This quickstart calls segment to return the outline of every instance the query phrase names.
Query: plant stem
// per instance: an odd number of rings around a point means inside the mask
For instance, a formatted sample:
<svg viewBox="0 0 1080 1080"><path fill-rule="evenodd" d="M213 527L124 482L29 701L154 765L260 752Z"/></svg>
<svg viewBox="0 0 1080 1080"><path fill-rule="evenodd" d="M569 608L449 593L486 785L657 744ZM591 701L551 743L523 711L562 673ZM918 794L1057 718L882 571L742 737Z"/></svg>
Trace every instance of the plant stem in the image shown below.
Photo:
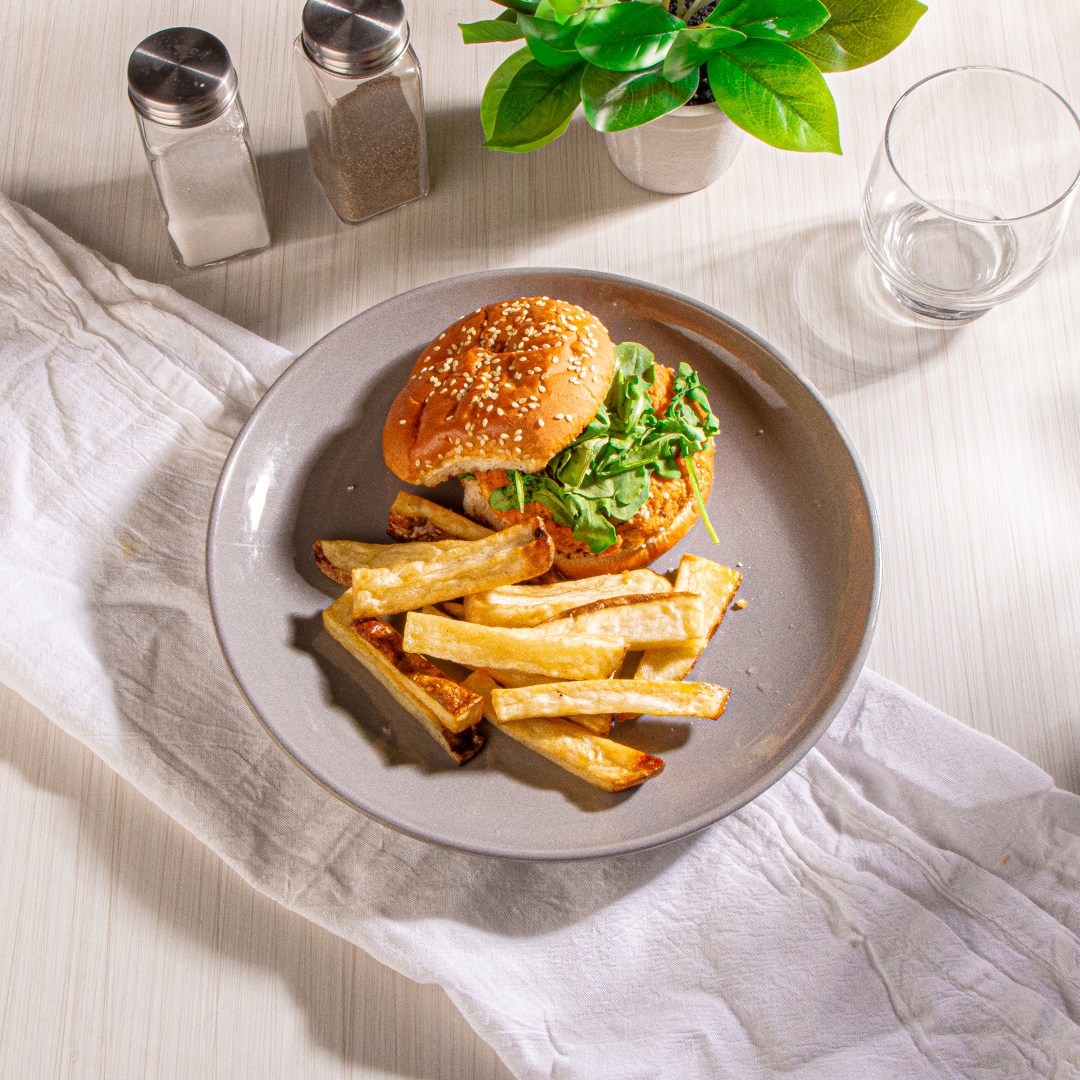
<svg viewBox="0 0 1080 1080"><path fill-rule="evenodd" d="M520 471L514 471L514 481L516 501L518 510L523 512L525 507L524 496L524 488Z"/></svg>
<svg viewBox="0 0 1080 1080"><path fill-rule="evenodd" d="M692 455L687 455L685 459L688 467L688 473L701 517L714 544L718 546L720 542L709 518L701 493Z"/></svg>
<svg viewBox="0 0 1080 1080"><path fill-rule="evenodd" d="M688 23L690 18L695 14L703 7L707 5L712 0L692 0L689 7L685 11L682 17Z"/></svg>

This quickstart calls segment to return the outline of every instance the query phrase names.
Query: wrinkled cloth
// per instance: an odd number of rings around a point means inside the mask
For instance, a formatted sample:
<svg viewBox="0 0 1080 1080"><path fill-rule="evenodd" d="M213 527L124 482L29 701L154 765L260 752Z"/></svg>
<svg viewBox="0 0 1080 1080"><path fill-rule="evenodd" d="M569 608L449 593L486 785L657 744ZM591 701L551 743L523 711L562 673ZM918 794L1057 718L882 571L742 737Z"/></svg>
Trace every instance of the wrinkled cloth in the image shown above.
<svg viewBox="0 0 1080 1080"><path fill-rule="evenodd" d="M694 837L637 855L571 864L508 863L445 850L398 835L328 796L271 742L240 697L219 649L208 610L203 541L216 480L232 441L264 390L292 359L285 351L83 249L34 214L0 198L0 677L205 843L256 889L358 946L411 979L441 984L467 1019L519 1078L595 1078L1080 1077L1080 801L1015 753L866 671L831 729L797 767L753 803Z"/></svg>

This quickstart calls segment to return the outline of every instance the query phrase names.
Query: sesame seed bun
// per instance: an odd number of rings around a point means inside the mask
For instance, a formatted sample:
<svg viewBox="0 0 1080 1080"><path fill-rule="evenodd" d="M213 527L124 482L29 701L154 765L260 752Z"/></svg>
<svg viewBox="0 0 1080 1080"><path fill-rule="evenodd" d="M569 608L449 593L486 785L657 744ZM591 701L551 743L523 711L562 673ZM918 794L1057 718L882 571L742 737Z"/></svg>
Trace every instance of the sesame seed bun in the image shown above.
<svg viewBox="0 0 1080 1080"><path fill-rule="evenodd" d="M511 300L481 308L452 325L422 352L407 383L391 407L383 433L385 463L401 479L411 484L432 486L463 473L511 469L536 473L578 436L602 405L618 364L606 329L594 315L566 301L542 297Z"/></svg>

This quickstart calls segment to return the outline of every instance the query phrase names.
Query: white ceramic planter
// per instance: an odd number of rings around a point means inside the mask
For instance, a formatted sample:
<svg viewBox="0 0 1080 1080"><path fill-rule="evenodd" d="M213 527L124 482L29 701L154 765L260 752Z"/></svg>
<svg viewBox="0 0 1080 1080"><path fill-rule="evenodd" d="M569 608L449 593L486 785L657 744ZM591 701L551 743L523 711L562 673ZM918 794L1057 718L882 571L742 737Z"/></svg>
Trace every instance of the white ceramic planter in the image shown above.
<svg viewBox="0 0 1080 1080"><path fill-rule="evenodd" d="M603 134L611 160L622 174L638 186L661 193L687 193L705 188L717 180L734 162L745 136L714 103L682 107L647 124L623 131Z"/></svg>

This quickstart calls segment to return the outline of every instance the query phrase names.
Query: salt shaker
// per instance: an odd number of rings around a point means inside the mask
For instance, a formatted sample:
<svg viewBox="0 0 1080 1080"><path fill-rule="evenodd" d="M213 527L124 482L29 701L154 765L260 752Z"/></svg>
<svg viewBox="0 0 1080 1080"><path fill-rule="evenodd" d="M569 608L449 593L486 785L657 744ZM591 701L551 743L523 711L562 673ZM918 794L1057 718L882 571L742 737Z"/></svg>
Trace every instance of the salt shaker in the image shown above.
<svg viewBox="0 0 1080 1080"><path fill-rule="evenodd" d="M401 0L307 0L302 15L303 31L294 44L295 71L302 104L307 141L313 169L335 211L346 223L356 223L429 193L426 140L420 66L409 42L409 28Z"/></svg>
<svg viewBox="0 0 1080 1080"><path fill-rule="evenodd" d="M147 158L156 184L174 253L181 266L192 268L263 250L271 243L262 195L248 134L247 121L238 92L236 72L223 42L205 31L189 27L176 27L157 32L140 43L130 56L128 67L129 98L134 108Z"/></svg>

